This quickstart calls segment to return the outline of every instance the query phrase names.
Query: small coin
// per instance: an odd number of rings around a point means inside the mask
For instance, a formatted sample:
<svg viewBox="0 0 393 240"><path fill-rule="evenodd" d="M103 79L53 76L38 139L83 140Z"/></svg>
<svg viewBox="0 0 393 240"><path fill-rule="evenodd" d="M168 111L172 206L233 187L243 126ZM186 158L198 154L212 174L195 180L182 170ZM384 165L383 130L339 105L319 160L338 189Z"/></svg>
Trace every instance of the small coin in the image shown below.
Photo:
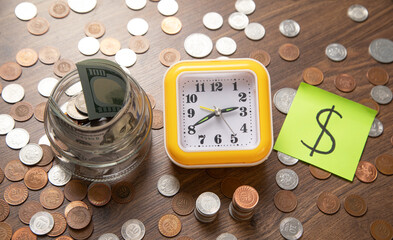
<svg viewBox="0 0 393 240"><path fill-rule="evenodd" d="M281 163L283 163L283 164L288 166L295 165L298 161L298 159L288 155L281 152L277 152L277 156Z"/></svg>
<svg viewBox="0 0 393 240"><path fill-rule="evenodd" d="M392 101L393 97L393 94L389 87L378 85L379 86L374 86L371 91L371 96L377 103L382 104L388 104ZM4 94L4 89L3 92Z"/></svg>
<svg viewBox="0 0 393 240"><path fill-rule="evenodd" d="M205 192L201 194L197 197L196 204L196 208L195 210L202 215L206 217L211 217L216 215L220 208L221 204L221 202L219 198L215 193L211 192Z"/></svg>
<svg viewBox="0 0 393 240"><path fill-rule="evenodd" d="M282 21L279 26L279 31L286 37L295 37L299 34L300 30L300 25L295 21L291 19L287 19L287 20Z"/></svg>
<svg viewBox="0 0 393 240"><path fill-rule="evenodd" d="M229 15L228 22L231 27L236 30L242 30L246 28L249 23L249 19L246 14L239 12L235 12Z"/></svg>
<svg viewBox="0 0 393 240"><path fill-rule="evenodd" d="M126 4L130 9L134 10L138 10L142 9L146 6L147 2L147 0L126 0Z"/></svg>
<svg viewBox="0 0 393 240"><path fill-rule="evenodd" d="M161 25L161 29L166 33L171 35L176 34L181 31L182 25L182 24L179 18L175 17L171 16L173 17L167 17L162 20Z"/></svg>
<svg viewBox="0 0 393 240"><path fill-rule="evenodd" d="M34 165L38 163L42 158L43 156L43 151L39 144L31 143L23 147L19 152L19 158L22 163L26 165Z"/></svg>
<svg viewBox="0 0 393 240"><path fill-rule="evenodd" d="M377 157L375 160L378 171L386 175L393 175L393 156L388 154L382 154L378 156Z"/></svg>
<svg viewBox="0 0 393 240"><path fill-rule="evenodd" d="M27 187L32 190L39 190L45 187L48 181L48 174L41 168L37 167L33 167L27 171L24 178L24 182L26 186Z"/></svg>
<svg viewBox="0 0 393 240"><path fill-rule="evenodd" d="M262 39L265 35L265 29L262 24L254 22L253 23L249 23L246 27L244 31L245 31L245 34L249 39L257 41L258 40ZM253 1L251 0L245 0L248 1Z"/></svg>
<svg viewBox="0 0 393 240"><path fill-rule="evenodd" d="M68 0L68 4L70 8L74 11L78 13L86 13L92 11L95 7L97 3L97 0Z"/></svg>
<svg viewBox="0 0 393 240"><path fill-rule="evenodd" d="M72 240L74 239L70 237L65 235L63 235L58 237L54 240Z"/></svg>
<svg viewBox="0 0 393 240"><path fill-rule="evenodd" d="M43 102L35 106L34 111L34 116L38 121L43 122L44 122L44 115L46 106L46 102Z"/></svg>
<svg viewBox="0 0 393 240"><path fill-rule="evenodd" d="M66 229L67 225L65 217L60 213L56 212L51 213L51 214L54 220L54 224L53 228L47 235L51 237L55 237L60 235L64 233Z"/></svg>
<svg viewBox="0 0 393 240"><path fill-rule="evenodd" d="M297 198L295 194L291 191L283 190L281 190L277 192L274 197L274 203L278 210L279 210L286 213L294 211L297 205Z"/></svg>
<svg viewBox="0 0 393 240"><path fill-rule="evenodd" d="M383 124L376 118L375 118L370 129L369 134L370 137L380 137L378 136L382 135L384 128L383 129Z"/></svg>
<svg viewBox="0 0 393 240"><path fill-rule="evenodd" d="M389 240L393 238L393 229L392 225L388 222L384 220L380 219L373 221L370 226L370 232L372 236L375 240Z"/></svg>
<svg viewBox="0 0 393 240"><path fill-rule="evenodd" d="M79 94L79 95L74 96L68 103L66 107L66 111L68 116L73 119L76 120L81 121L86 120L88 119L88 115L85 113L78 111L78 109L76 107L76 103L78 96L82 95L83 97L83 94Z"/></svg>
<svg viewBox="0 0 393 240"><path fill-rule="evenodd" d="M291 88L282 88L276 92L273 98L273 102L276 108L281 112L285 114L287 114L295 97L297 91L295 89Z"/></svg>
<svg viewBox="0 0 393 240"><path fill-rule="evenodd" d="M129 67L135 64L137 57L134 51L128 48L123 48L118 51L115 56L115 60L118 64L122 66Z"/></svg>
<svg viewBox="0 0 393 240"><path fill-rule="evenodd" d="M50 143L48 138L46 134L45 134L42 136L41 137L38 142L40 145L43 144L50 146Z"/></svg>
<svg viewBox="0 0 393 240"><path fill-rule="evenodd" d="M237 0L235 3L235 8L237 11L245 14L248 15L254 12L256 7L255 2L252 0Z"/></svg>
<svg viewBox="0 0 393 240"><path fill-rule="evenodd" d="M89 202L95 206L103 206L107 204L111 199L111 195L112 195L110 186L104 183L93 183L88 187L88 191L87 195Z"/></svg>
<svg viewBox="0 0 393 240"><path fill-rule="evenodd" d="M61 59L57 61L56 61L54 65L54 71L55 75L60 76L58 77L63 77L68 73L73 70L76 69L76 65L70 60L66 59Z"/></svg>
<svg viewBox="0 0 393 240"><path fill-rule="evenodd" d="M216 50L221 54L226 56L231 55L235 52L237 48L237 44L236 43L232 38L226 37L222 37L216 41Z"/></svg>
<svg viewBox="0 0 393 240"><path fill-rule="evenodd" d="M59 0L57 0L52 3L49 8L49 13L52 17L57 18L63 18L69 15L70 9L68 5L65 1Z"/></svg>
<svg viewBox="0 0 393 240"><path fill-rule="evenodd" d="M284 218L280 223L280 232L283 237L288 240L295 240L300 239L303 234L303 227L301 223L298 219L291 217L286 217L288 218Z"/></svg>
<svg viewBox="0 0 393 240"><path fill-rule="evenodd" d="M84 31L87 37L98 38L102 37L104 34L106 30L104 25L100 22L96 21L94 21L86 24L84 28Z"/></svg>
<svg viewBox="0 0 393 240"><path fill-rule="evenodd" d="M37 164L37 166L45 166L51 163L54 157L54 154L50 146L42 144L38 145L40 146L43 152L43 155L41 159Z"/></svg>
<svg viewBox="0 0 393 240"><path fill-rule="evenodd" d="M135 193L135 189L132 184L126 181L122 181L117 183L112 187L112 199L116 202L122 204L129 203L134 197Z"/></svg>
<svg viewBox="0 0 393 240"><path fill-rule="evenodd" d="M28 190L24 184L22 183L12 183L5 188L4 195L4 200L10 205L19 205L26 201L26 200L28 197Z"/></svg>
<svg viewBox="0 0 393 240"><path fill-rule="evenodd" d="M371 67L367 72L367 77L370 83L374 84L375 85L384 85L387 83L388 83L389 78L389 74L388 73L384 68L380 67Z"/></svg>
<svg viewBox="0 0 393 240"><path fill-rule="evenodd" d="M27 224L29 224L31 217L36 213L44 210L40 203L36 201L28 201L21 205L20 209L19 207L18 216L22 223Z"/></svg>
<svg viewBox="0 0 393 240"><path fill-rule="evenodd" d="M133 36L130 38L129 47L129 48L135 52L135 53L139 54L144 53L149 49L150 45L149 40L144 36Z"/></svg>
<svg viewBox="0 0 393 240"><path fill-rule="evenodd" d="M90 214L93 215L92 210L92 209L88 207L88 206L85 202L81 201L71 201L65 208L64 210L64 214L66 218L67 218L69 211L74 208L78 206L80 206L85 208L89 210Z"/></svg>
<svg viewBox="0 0 393 240"><path fill-rule="evenodd" d="M32 232L28 226L24 227L23 227L16 230L12 236L12 240L36 240L37 238L37 236Z"/></svg>
<svg viewBox="0 0 393 240"><path fill-rule="evenodd" d="M1 235L2 239L7 240L11 240L12 234L12 229L11 225L5 222L0 222L0 237Z"/></svg>
<svg viewBox="0 0 393 240"><path fill-rule="evenodd" d="M184 42L184 47L186 52L191 56L197 58L201 58L205 57L210 54L213 48L213 43L211 39L207 35L200 33L194 33L188 36L187 36Z"/></svg>
<svg viewBox="0 0 393 240"><path fill-rule="evenodd" d="M156 101L154 96L148 93L147 92L147 96L148 98L152 109L154 109L156 104Z"/></svg>
<svg viewBox="0 0 393 240"><path fill-rule="evenodd" d="M54 221L53 217L50 213L43 211L35 213L32 217L29 223L30 230L35 234L38 235L44 235L48 233L53 229L54 225Z"/></svg>
<svg viewBox="0 0 393 240"><path fill-rule="evenodd" d="M37 8L33 3L27 2L21 2L23 3L19 3L15 8L15 15L21 20L29 20L33 18L37 15Z"/></svg>
<svg viewBox="0 0 393 240"><path fill-rule="evenodd" d="M377 111L377 116L379 112L379 107L378 102L377 104L374 100L367 98L360 100L359 103L365 106L375 110Z"/></svg>
<svg viewBox="0 0 393 240"><path fill-rule="evenodd" d="M19 50L17 54L16 55L16 60L18 64L22 66L27 67L34 65L37 61L38 60L38 56L37 52L33 49L29 48L25 48L20 50Z"/></svg>
<svg viewBox="0 0 393 240"><path fill-rule="evenodd" d="M217 240L237 240L236 236L232 235L234 234L228 233L223 233L219 235L216 239Z"/></svg>
<svg viewBox="0 0 393 240"><path fill-rule="evenodd" d="M64 200L64 194L62 190L56 187L51 186L46 188L40 193L40 202L41 204L44 208L52 210L57 208L61 206Z"/></svg>
<svg viewBox="0 0 393 240"><path fill-rule="evenodd" d="M365 214L367 210L367 205L364 199L358 195L354 194L351 194L346 197L344 201L344 207L347 212L351 215L357 217L359 217Z"/></svg>
<svg viewBox="0 0 393 240"><path fill-rule="evenodd" d="M236 189L242 185L240 180L237 178L231 177L227 177L221 181L221 191L224 196L231 199Z"/></svg>
<svg viewBox="0 0 393 240"><path fill-rule="evenodd" d="M158 191L164 196L169 197L174 196L180 189L180 183L178 179L174 176L172 175L166 174L162 176L161 176L158 181L157 184Z"/></svg>
<svg viewBox="0 0 393 240"><path fill-rule="evenodd" d="M24 129L20 128L15 128L6 134L6 142L7 146L13 149L20 149L28 144L29 140L30 137L28 132Z"/></svg>
<svg viewBox="0 0 393 240"><path fill-rule="evenodd" d="M331 173L324 170L320 168L313 166L314 165L309 165L309 170L312 176L318 179L323 180L324 180L330 177L331 175Z"/></svg>
<svg viewBox="0 0 393 240"><path fill-rule="evenodd" d="M98 239L99 240L120 240L118 236L112 233L104 233L106 234L102 234Z"/></svg>
<svg viewBox="0 0 393 240"><path fill-rule="evenodd" d="M82 91L82 86L80 81L76 83L67 88L65 92L67 96L72 97L78 94Z"/></svg>
<svg viewBox="0 0 393 240"><path fill-rule="evenodd" d="M270 64L270 56L266 51L262 50L256 50L252 52L251 52L249 57L257 60L261 63L266 67Z"/></svg>
<svg viewBox="0 0 393 240"><path fill-rule="evenodd" d="M22 69L20 65L14 62L6 62L0 66L0 77L5 80L8 81L12 81L17 79L22 73Z"/></svg>
<svg viewBox="0 0 393 240"><path fill-rule="evenodd" d="M22 122L26 121L32 117L33 113L33 107L30 103L21 101L23 102L18 102L13 105L10 110L10 116L12 116L15 121Z"/></svg>
<svg viewBox="0 0 393 240"><path fill-rule="evenodd" d="M370 183L374 181L377 177L377 172L376 168L372 163L364 161L359 161L355 174L357 178L361 181L366 183Z"/></svg>
<svg viewBox="0 0 393 240"><path fill-rule="evenodd" d="M116 54L116 52L120 50L121 46L121 44L118 39L113 38L109 37L104 39L103 39L100 44L100 46L99 48L102 53L108 56L112 56Z"/></svg>
<svg viewBox="0 0 393 240"><path fill-rule="evenodd" d="M164 1L159 1L157 5L157 8L160 13L165 16L170 16L174 15L178 11L179 7L177 2L174 0L162 0Z"/></svg>
<svg viewBox="0 0 393 240"><path fill-rule="evenodd" d="M163 114L162 110L154 109L153 112L153 118L152 129L158 130L159 129L163 128Z"/></svg>
<svg viewBox="0 0 393 240"><path fill-rule="evenodd" d="M369 54L377 61L383 63L389 63L393 62L393 41L384 38L380 38L372 41L369 46Z"/></svg>
<svg viewBox="0 0 393 240"><path fill-rule="evenodd" d="M236 189L233 195L233 199L232 201L234 205L239 210L243 212L249 212L253 210L258 203L259 201L259 195L257 191L252 187L247 185L242 185Z"/></svg>
<svg viewBox="0 0 393 240"><path fill-rule="evenodd" d="M349 92L353 91L356 87L356 85L357 85L355 80L351 75L347 74L340 74L335 78L334 82L337 89L343 92Z"/></svg>
<svg viewBox="0 0 393 240"><path fill-rule="evenodd" d="M147 21L141 18L133 18L128 22L127 27L128 32L132 35L137 36L145 35L147 32L149 28Z"/></svg>
<svg viewBox="0 0 393 240"><path fill-rule="evenodd" d="M180 52L173 48L167 48L163 50L160 53L159 57L160 61L163 65L168 67L177 62L180 61Z"/></svg>
<svg viewBox="0 0 393 240"><path fill-rule="evenodd" d="M83 93L79 94L78 94L75 99L75 106L77 109L79 111L85 114L88 114L85 98Z"/></svg>
<svg viewBox="0 0 393 240"><path fill-rule="evenodd" d="M346 58L347 54L347 52L346 48L342 45L338 43L333 43L331 44L330 44L326 47L325 52L326 55L330 60L338 62L338 61L342 61Z"/></svg>
<svg viewBox="0 0 393 240"><path fill-rule="evenodd" d="M46 165L40 167L44 170L44 171L48 173L51 168L52 168L53 164L53 162L50 163Z"/></svg>
<svg viewBox="0 0 393 240"><path fill-rule="evenodd" d="M8 103L15 103L21 101L24 97L25 93L24 89L21 85L13 83L4 87L2 92L1 95L4 101Z"/></svg>
<svg viewBox="0 0 393 240"><path fill-rule="evenodd" d="M32 34L35 35L42 35L46 33L49 29L49 25L50 25L47 19L38 16L28 21L27 26L28 31Z"/></svg>
<svg viewBox="0 0 393 240"><path fill-rule="evenodd" d="M68 228L68 231L72 238L77 240L81 240L88 239L91 235L93 233L94 229L93 221L91 221L88 225L88 226L82 229L78 229Z"/></svg>
<svg viewBox="0 0 393 240"><path fill-rule="evenodd" d="M81 201L86 197L87 193L87 186L83 181L74 179L74 180L69 181L65 186L64 189L64 194L65 196L70 202L75 201Z"/></svg>
<svg viewBox="0 0 393 240"><path fill-rule="evenodd" d="M1 199L0 200L0 222L4 221L8 216L10 212L10 210L9 206L6 201L5 201Z"/></svg>
<svg viewBox="0 0 393 240"><path fill-rule="evenodd" d="M49 170L48 175L49 180L53 186L63 186L68 183L71 179L72 175L66 171L59 165L55 165Z"/></svg>
<svg viewBox="0 0 393 240"><path fill-rule="evenodd" d="M216 30L222 27L223 23L223 18L219 13L215 12L208 12L210 13L206 13L203 17L203 23L205 27L211 30Z"/></svg>
<svg viewBox="0 0 393 240"><path fill-rule="evenodd" d="M288 43L287 43L280 46L278 51L281 58L287 61L294 61L299 57L300 53L299 49L296 45Z"/></svg>
<svg viewBox="0 0 393 240"><path fill-rule="evenodd" d="M50 46L46 46L46 47L41 48L38 53L38 57L41 62L45 64L53 64L60 59L60 52L58 48Z"/></svg>
<svg viewBox="0 0 393 240"><path fill-rule="evenodd" d="M181 224L180 219L175 215L171 214L167 214L163 216L162 216L159 221L158 223L158 227L161 234L166 237L173 237L179 234L181 230Z"/></svg>
<svg viewBox="0 0 393 240"><path fill-rule="evenodd" d="M123 224L121 228L121 233L122 237L126 240L142 240L145 234L145 227L143 223L140 220L136 219L130 219Z"/></svg>
<svg viewBox="0 0 393 240"><path fill-rule="evenodd" d="M191 214L194 210L195 206L195 202L191 194L184 192L180 192L173 197L172 202L172 207L173 211L179 215L184 216Z"/></svg>
<svg viewBox="0 0 393 240"><path fill-rule="evenodd" d="M69 211L67 216L66 219L68 226L74 229L82 229L86 227L90 222L92 217L88 209L85 208L81 206L76 206Z"/></svg>
<svg viewBox="0 0 393 240"><path fill-rule="evenodd" d="M357 22L361 22L365 21L368 17L368 10L363 6L358 4L354 4L349 7L347 13L348 17L352 19L353 21Z"/></svg>
<svg viewBox="0 0 393 240"><path fill-rule="evenodd" d="M333 194L329 192L322 192L319 196L317 201L317 205L321 212L322 212L326 214L335 214L340 208L340 202L338 198Z"/></svg>
<svg viewBox="0 0 393 240"><path fill-rule="evenodd" d="M284 189L285 190L291 190L295 189L298 184L299 181L298 176L293 170L289 169L282 169L278 171L276 175L276 182L280 188Z"/></svg>
<svg viewBox="0 0 393 240"><path fill-rule="evenodd" d="M312 85L318 85L322 83L324 79L324 77L323 73L319 68L313 67L309 67L304 70L302 76L304 81L309 84Z"/></svg>
<svg viewBox="0 0 393 240"><path fill-rule="evenodd" d="M99 42L96 38L92 37L85 37L81 39L80 39L78 43L78 48L81 53L87 56L90 56L95 54L99 51L100 47L100 43Z"/></svg>
<svg viewBox="0 0 393 240"><path fill-rule="evenodd" d="M20 160L16 159L17 160L12 160L7 163L4 170L4 173L7 179L11 181L19 181L23 179L25 175L25 174L28 170L28 167L23 164L22 164Z"/></svg>

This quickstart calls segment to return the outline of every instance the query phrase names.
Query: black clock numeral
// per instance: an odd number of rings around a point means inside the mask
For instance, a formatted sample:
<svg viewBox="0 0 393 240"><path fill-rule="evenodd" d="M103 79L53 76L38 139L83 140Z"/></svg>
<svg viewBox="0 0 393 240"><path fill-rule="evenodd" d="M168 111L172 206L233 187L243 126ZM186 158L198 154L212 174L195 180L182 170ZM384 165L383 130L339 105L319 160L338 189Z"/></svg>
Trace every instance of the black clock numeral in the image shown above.
<svg viewBox="0 0 393 240"><path fill-rule="evenodd" d="M234 144L238 142L238 139L235 134L231 134L231 138L230 142Z"/></svg>
<svg viewBox="0 0 393 240"><path fill-rule="evenodd" d="M196 86L196 92L205 92L205 87L204 83L197 83Z"/></svg>
<svg viewBox="0 0 393 240"><path fill-rule="evenodd" d="M195 110L191 108L190 107L187 111L189 119L190 118L191 118L195 116Z"/></svg>
<svg viewBox="0 0 393 240"><path fill-rule="evenodd" d="M247 115L247 108L245 107L240 107L239 111L240 109L240 116L243 117Z"/></svg>
<svg viewBox="0 0 393 240"><path fill-rule="evenodd" d="M238 90L237 87L237 82L233 82L233 91L237 91Z"/></svg>
<svg viewBox="0 0 393 240"><path fill-rule="evenodd" d="M206 136L207 135L198 135L198 138L200 142L200 144L204 144L204 143Z"/></svg>
<svg viewBox="0 0 393 240"><path fill-rule="evenodd" d="M214 82L216 83L212 83L211 86L211 91L215 92L216 91L222 91L223 89L223 84L220 82Z"/></svg>
<svg viewBox="0 0 393 240"><path fill-rule="evenodd" d="M221 144L222 142L222 136L219 134L217 134L214 138L215 143L217 144Z"/></svg>
<svg viewBox="0 0 393 240"><path fill-rule="evenodd" d="M195 103L197 100L198 99L196 94L187 94L186 97L187 98L186 101L188 103Z"/></svg>
<svg viewBox="0 0 393 240"><path fill-rule="evenodd" d="M193 135L196 133L195 126L194 125L190 125L189 127L188 125L188 134Z"/></svg>
<svg viewBox="0 0 393 240"><path fill-rule="evenodd" d="M247 94L243 92L241 92L238 94L239 98L239 102L246 102L247 98Z"/></svg>
<svg viewBox="0 0 393 240"><path fill-rule="evenodd" d="M248 132L247 131L247 127L245 122L240 129L240 131L242 131L244 133Z"/></svg>

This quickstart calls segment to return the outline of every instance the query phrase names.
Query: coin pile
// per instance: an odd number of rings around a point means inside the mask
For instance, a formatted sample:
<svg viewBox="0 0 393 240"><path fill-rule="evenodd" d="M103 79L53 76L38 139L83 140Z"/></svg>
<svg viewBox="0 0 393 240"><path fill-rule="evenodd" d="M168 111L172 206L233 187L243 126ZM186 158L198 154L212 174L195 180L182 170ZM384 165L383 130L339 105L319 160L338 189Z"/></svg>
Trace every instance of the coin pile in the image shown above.
<svg viewBox="0 0 393 240"><path fill-rule="evenodd" d="M241 221L243 221L251 219L254 214L254 212L255 208L259 201L259 195L257 191L252 187L247 185L242 185L235 190L232 200L229 206L229 212L232 217L236 220Z"/></svg>
<svg viewBox="0 0 393 240"><path fill-rule="evenodd" d="M209 223L215 220L218 214L221 204L221 202L219 198L215 193L211 192L205 192L201 194L197 198L196 202L196 206L194 212L194 214L197 220L203 223Z"/></svg>

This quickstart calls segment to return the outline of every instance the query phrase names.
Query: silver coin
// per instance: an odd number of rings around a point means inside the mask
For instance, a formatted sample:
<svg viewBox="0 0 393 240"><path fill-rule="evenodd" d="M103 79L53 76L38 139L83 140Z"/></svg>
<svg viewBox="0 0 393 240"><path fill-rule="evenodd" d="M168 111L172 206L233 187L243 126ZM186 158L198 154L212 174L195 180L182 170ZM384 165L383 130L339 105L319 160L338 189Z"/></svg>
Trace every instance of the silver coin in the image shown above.
<svg viewBox="0 0 393 240"><path fill-rule="evenodd" d="M85 98L83 93L81 93L77 95L75 101L75 107L81 112L85 114L88 114Z"/></svg>
<svg viewBox="0 0 393 240"><path fill-rule="evenodd" d="M1 95L4 101L8 103L15 103L21 101L23 98L25 93L24 89L21 85L13 83L14 84L10 84L4 87L1 93Z"/></svg>
<svg viewBox="0 0 393 240"><path fill-rule="evenodd" d="M145 227L143 223L140 220L136 219L130 219L123 224L121 228L121 233L122 237L126 240L139 240L143 238L145 234Z"/></svg>
<svg viewBox="0 0 393 240"><path fill-rule="evenodd" d="M18 18L21 20L29 20L33 18L37 15L37 8L33 3L27 2L22 2L15 7L15 11L14 11L17 18Z"/></svg>
<svg viewBox="0 0 393 240"><path fill-rule="evenodd" d="M127 29L130 34L136 36L140 36L146 34L149 28L147 21L142 18L134 18L130 20L127 25Z"/></svg>
<svg viewBox="0 0 393 240"><path fill-rule="evenodd" d="M52 185L57 186L63 186L67 184L71 179L72 175L66 171L61 167L59 165L55 165L49 170L48 175L48 179L51 183Z"/></svg>
<svg viewBox="0 0 393 240"><path fill-rule="evenodd" d="M371 96L377 103L382 104L387 104L391 102L393 98L393 94L391 90L387 86L377 85L379 86L374 86L371 91Z"/></svg>
<svg viewBox="0 0 393 240"><path fill-rule="evenodd" d="M15 124L15 120L8 114L0 114L0 135L4 135L11 131L14 128Z"/></svg>
<svg viewBox="0 0 393 240"><path fill-rule="evenodd" d="M223 23L223 18L219 13L215 12L208 12L210 13L206 13L203 18L203 23L205 27L212 30L216 30L222 27Z"/></svg>
<svg viewBox="0 0 393 240"><path fill-rule="evenodd" d="M370 129L369 134L370 137L379 137L383 132L384 128L382 122L376 118L375 118Z"/></svg>
<svg viewBox="0 0 393 240"><path fill-rule="evenodd" d="M56 85L57 85L58 81L56 78L50 77L48 77L41 80L40 81L37 87L38 91L41 95L45 97L49 97L52 91Z"/></svg>
<svg viewBox="0 0 393 240"><path fill-rule="evenodd" d="M206 217L208 217L216 215L220 208L221 203L219 198L215 193L211 192L205 192L201 194L197 197L196 204L196 208L199 213Z"/></svg>
<svg viewBox="0 0 393 240"><path fill-rule="evenodd" d="M68 4L70 8L74 11L78 13L85 13L89 12L94 9L97 3L97 0L68 0Z"/></svg>
<svg viewBox="0 0 393 240"><path fill-rule="evenodd" d="M379 38L381 39L376 39L371 42L369 46L369 52L372 57L377 61L383 63L389 63L393 62L393 41L383 38Z"/></svg>
<svg viewBox="0 0 393 240"><path fill-rule="evenodd" d="M235 7L237 11L245 14L248 15L254 12L256 7L255 2L252 0L237 0L235 4Z"/></svg>
<svg viewBox="0 0 393 240"><path fill-rule="evenodd" d="M283 164L288 166L295 165L298 161L298 159L281 152L277 152L278 159L279 159L282 164L283 162Z"/></svg>
<svg viewBox="0 0 393 240"><path fill-rule="evenodd" d="M276 108L281 112L287 114L295 97L297 92L295 89L291 88L284 88L280 89L275 93L273 98L273 102Z"/></svg>
<svg viewBox="0 0 393 240"><path fill-rule="evenodd" d="M223 233L219 235L216 239L217 240L237 240L236 236L232 235L234 234L228 233Z"/></svg>
<svg viewBox="0 0 393 240"><path fill-rule="evenodd" d="M291 217L286 217L288 218L284 218L280 223L280 232L283 237L288 240L296 240L300 238L303 234L303 227L300 221L295 218Z"/></svg>
<svg viewBox="0 0 393 240"><path fill-rule="evenodd" d="M54 220L53 216L49 213L44 211L42 211L35 213L31 218L29 224L30 229L34 234L39 235L44 235L48 233L53 229L54 225Z"/></svg>
<svg viewBox="0 0 393 240"><path fill-rule="evenodd" d="M194 33L185 38L184 47L186 52L191 56L196 58L200 58L205 57L210 54L213 48L213 43L211 39L207 35L200 33Z"/></svg>
<svg viewBox="0 0 393 240"><path fill-rule="evenodd" d="M96 54L99 51L100 45L99 41L96 38L92 37L84 37L78 41L78 50L84 55L88 56Z"/></svg>
<svg viewBox="0 0 393 240"><path fill-rule="evenodd" d="M276 175L276 181L279 187L285 190L291 190L295 189L298 184L299 181L298 176L293 170L289 169L282 169L278 171Z"/></svg>
<svg viewBox="0 0 393 240"><path fill-rule="evenodd" d="M106 233L102 235L97 239L100 240L119 240L119 237L116 235L112 233Z"/></svg>
<svg viewBox="0 0 393 240"><path fill-rule="evenodd" d="M177 12L179 8L178 3L174 0L160 0L157 5L157 8L160 13L165 16L171 16L177 13Z"/></svg>
<svg viewBox="0 0 393 240"><path fill-rule="evenodd" d="M259 40L263 38L265 34L265 28L259 23L254 23L256 22L248 24L244 31L245 31L245 34L249 39L254 40Z"/></svg>
<svg viewBox="0 0 393 240"><path fill-rule="evenodd" d="M287 20L282 21L279 26L279 30L281 33L282 34L287 37L295 37L299 34L300 30L300 25L295 21L291 19L287 19Z"/></svg>
<svg viewBox="0 0 393 240"><path fill-rule="evenodd" d="M76 101L76 97L72 97L66 106L66 112L69 117L75 120L83 121L88 119L88 116L84 114L79 113L75 105Z"/></svg>
<svg viewBox="0 0 393 240"><path fill-rule="evenodd" d="M136 53L132 50L128 48L123 48L118 51L115 56L115 61L121 66L129 67L135 64L135 63L137 59Z"/></svg>
<svg viewBox="0 0 393 240"><path fill-rule="evenodd" d="M173 196L179 191L180 187L180 183L178 179L174 176L172 175L166 174L162 176L161 176L158 181L157 184L158 191L164 196L170 197Z"/></svg>
<svg viewBox="0 0 393 240"><path fill-rule="evenodd" d="M30 143L23 147L19 152L19 158L22 163L26 165L34 165L36 164L42 159L43 155L43 151L41 147L37 144L33 143Z"/></svg>
<svg viewBox="0 0 393 240"><path fill-rule="evenodd" d="M248 24L249 24L249 20L247 16L243 13L237 12L235 12L231 14L228 19L228 22L231 27L236 30L241 30L245 29Z"/></svg>
<svg viewBox="0 0 393 240"><path fill-rule="evenodd" d="M353 21L357 22L361 22L365 21L368 17L368 10L363 6L358 4L354 4L349 7L347 13L348 17L352 19Z"/></svg>
<svg viewBox="0 0 393 240"><path fill-rule="evenodd" d="M71 97L76 95L80 93L82 91L82 87L81 82L78 82L72 85L65 91L66 95Z"/></svg>
<svg viewBox="0 0 393 240"><path fill-rule="evenodd" d="M231 55L235 52L237 48L237 44L236 43L232 38L226 37L221 37L223 38L218 39L216 43L216 49L220 54L225 55Z"/></svg>
<svg viewBox="0 0 393 240"><path fill-rule="evenodd" d="M50 142L46 134L44 135L39 139L38 144L41 144L39 145L44 144L50 146Z"/></svg>
<svg viewBox="0 0 393 240"><path fill-rule="evenodd" d="M139 10L145 7L147 3L147 0L125 0L126 4L130 9L135 10Z"/></svg>
<svg viewBox="0 0 393 240"><path fill-rule="evenodd" d="M342 45L338 43L334 43L330 44L326 47L325 52L326 56L331 60L336 62L341 61L345 59L347 55L347 51L345 47Z"/></svg>
<svg viewBox="0 0 393 240"><path fill-rule="evenodd" d="M25 129L19 128L15 128L10 131L7 134L5 139L7 146L13 149L20 149L28 144L29 140L29 134Z"/></svg>

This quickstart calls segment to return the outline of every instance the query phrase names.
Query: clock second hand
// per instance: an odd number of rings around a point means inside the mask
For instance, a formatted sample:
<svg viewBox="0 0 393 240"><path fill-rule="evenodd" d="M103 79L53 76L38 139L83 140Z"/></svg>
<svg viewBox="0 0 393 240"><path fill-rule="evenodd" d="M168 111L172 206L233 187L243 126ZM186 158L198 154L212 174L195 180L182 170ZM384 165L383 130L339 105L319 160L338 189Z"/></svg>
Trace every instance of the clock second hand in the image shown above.
<svg viewBox="0 0 393 240"><path fill-rule="evenodd" d="M216 116L217 116L221 117L230 130L233 134L234 135L236 136L236 134L232 129L228 123L225 119L222 114L221 109L214 106L213 105L214 109L211 109L206 107L200 106L200 108L210 111L214 112ZM238 108L233 108L236 109Z"/></svg>

